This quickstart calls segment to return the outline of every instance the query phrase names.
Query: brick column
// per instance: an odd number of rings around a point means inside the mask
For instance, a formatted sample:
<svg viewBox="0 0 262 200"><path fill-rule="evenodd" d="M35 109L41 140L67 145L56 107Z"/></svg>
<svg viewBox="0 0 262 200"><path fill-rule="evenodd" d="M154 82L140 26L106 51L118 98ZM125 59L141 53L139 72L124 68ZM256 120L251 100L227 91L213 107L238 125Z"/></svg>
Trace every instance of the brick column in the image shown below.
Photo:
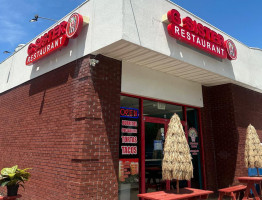
<svg viewBox="0 0 262 200"><path fill-rule="evenodd" d="M117 199L118 195L118 177L119 139L119 126L120 121L119 116L121 83L121 62L101 56L97 56L95 59L99 60L99 64L93 67L89 65L89 56L83 59L78 61L78 67L75 76L76 76L73 93L74 101L73 118L74 116L72 146L73 148L72 167L80 170L79 182L80 188L79 199Z"/></svg>
<svg viewBox="0 0 262 200"><path fill-rule="evenodd" d="M207 182L208 188L214 190L236 184L236 177L243 176L247 176L247 169L245 166L244 157L244 153L246 133L246 128L250 123L255 126L261 141L262 127L262 106L261 102L262 98L262 94L233 84L227 84L211 87L203 87L204 107L202 110L204 143L205 144L204 148L206 161L205 166L206 164Z"/></svg>

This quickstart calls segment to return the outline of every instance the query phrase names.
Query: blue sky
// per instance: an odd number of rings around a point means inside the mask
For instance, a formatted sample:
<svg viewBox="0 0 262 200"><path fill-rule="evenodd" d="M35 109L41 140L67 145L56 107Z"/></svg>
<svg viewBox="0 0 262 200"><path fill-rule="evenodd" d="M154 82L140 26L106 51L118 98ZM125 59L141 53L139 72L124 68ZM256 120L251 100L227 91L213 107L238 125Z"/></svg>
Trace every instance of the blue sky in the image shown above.
<svg viewBox="0 0 262 200"><path fill-rule="evenodd" d="M262 0L249 0L251 1L243 0L212 0L214 1L206 0L198 0L200 1L192 0L172 0L177 4L182 7L216 27L248 46L251 47L257 47L262 49L262 10Z"/></svg>
<svg viewBox="0 0 262 200"><path fill-rule="evenodd" d="M40 16L54 19L58 20L67 14L79 5L86 0L0 0L0 25L1 29L0 34L0 63L11 54L6 54L2 53L7 50L8 51L13 52L18 44L26 44L39 34L49 27L55 23L51 21L38 19L40 20L38 22L30 23L29 20L33 18L37 14Z"/></svg>
<svg viewBox="0 0 262 200"><path fill-rule="evenodd" d="M1 29L0 34L0 62L1 62L10 55L2 53L7 50L11 52L16 48L18 44L25 44L53 24L53 22L39 19L39 22L30 23L29 20L33 18L35 14L44 17L55 19L60 19L72 10L85 1L86 0L0 0L0 25ZM177 4L228 34L245 44L252 47L257 47L262 49L262 10L262 0L256 0L249 1L243 0L218 0L214 1L206 0L172 0Z"/></svg>

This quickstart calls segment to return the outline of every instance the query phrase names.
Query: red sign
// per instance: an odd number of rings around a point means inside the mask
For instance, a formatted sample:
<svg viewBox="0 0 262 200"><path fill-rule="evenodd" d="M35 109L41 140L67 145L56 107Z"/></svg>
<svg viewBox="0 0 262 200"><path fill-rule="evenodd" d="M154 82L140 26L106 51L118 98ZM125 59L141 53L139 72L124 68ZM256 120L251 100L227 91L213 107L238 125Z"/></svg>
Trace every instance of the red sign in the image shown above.
<svg viewBox="0 0 262 200"><path fill-rule="evenodd" d="M139 110L135 108L120 107L120 131L119 154L119 158L123 159L132 158L138 158L138 151L137 153L138 147L138 130Z"/></svg>
<svg viewBox="0 0 262 200"><path fill-rule="evenodd" d="M121 131L123 133L135 133L136 134L137 133L137 129L127 128L122 128Z"/></svg>
<svg viewBox="0 0 262 200"><path fill-rule="evenodd" d="M169 35L174 38L182 41L209 53L215 56L219 57L223 59L227 58L230 59L236 59L237 51L233 41L229 40L225 41L222 35L195 21L188 17L181 19L180 13L177 10L173 9L167 12L167 18L170 23L167 28ZM231 48L231 52L235 52L230 54L229 48Z"/></svg>
<svg viewBox="0 0 262 200"><path fill-rule="evenodd" d="M78 36L80 33L82 29L83 23L83 17L77 13L75 13L71 15L68 21L68 24L66 30L66 34L68 38L74 38L78 37Z"/></svg>
<svg viewBox="0 0 262 200"><path fill-rule="evenodd" d="M28 55L26 59L26 65L28 65L35 62L44 57L55 51L64 47L67 46L68 42L69 42L69 38L76 38L79 34L81 31L83 24L83 17L79 14L75 13L69 18L68 22L64 21L59 24L37 39L35 43L31 43L28 47Z"/></svg>
<svg viewBox="0 0 262 200"><path fill-rule="evenodd" d="M136 121L122 120L122 126L132 126L137 127L137 121Z"/></svg>
<svg viewBox="0 0 262 200"><path fill-rule="evenodd" d="M227 49L228 55L228 59L233 60L235 60L237 57L237 50L235 46L235 45L232 40L227 40L225 43L225 45Z"/></svg>
<svg viewBox="0 0 262 200"><path fill-rule="evenodd" d="M132 143L136 144L137 142L137 136L121 136L122 141L123 145L125 143Z"/></svg>
<svg viewBox="0 0 262 200"><path fill-rule="evenodd" d="M122 154L123 155L137 155L137 146L121 146Z"/></svg>
<svg viewBox="0 0 262 200"><path fill-rule="evenodd" d="M139 116L139 110L134 108L129 108L121 107L120 110L120 117L133 118L138 118Z"/></svg>

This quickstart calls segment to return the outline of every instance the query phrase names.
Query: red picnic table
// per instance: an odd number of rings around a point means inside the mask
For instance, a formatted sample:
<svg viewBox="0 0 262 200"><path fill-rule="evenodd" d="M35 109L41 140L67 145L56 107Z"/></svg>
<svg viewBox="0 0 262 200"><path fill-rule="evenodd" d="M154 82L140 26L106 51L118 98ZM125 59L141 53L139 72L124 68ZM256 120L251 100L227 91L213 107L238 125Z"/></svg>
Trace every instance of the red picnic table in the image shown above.
<svg viewBox="0 0 262 200"><path fill-rule="evenodd" d="M17 200L15 199L20 198L23 196L19 194L16 196L0 196L0 200Z"/></svg>
<svg viewBox="0 0 262 200"><path fill-rule="evenodd" d="M261 186L262 177L237 177L238 181L242 183L246 183L247 185L243 199L244 200L250 199L249 198L250 191L251 189L254 195L254 197L256 200L260 200L260 198L255 188L255 184L259 184Z"/></svg>
<svg viewBox="0 0 262 200"><path fill-rule="evenodd" d="M137 196L145 199L154 200L178 200L185 199L192 200L203 199L207 199L209 194L213 193L213 191L204 190L191 188L182 188L181 190L180 188L179 194L175 191L171 190L167 191L161 191L146 193L142 194L138 194Z"/></svg>

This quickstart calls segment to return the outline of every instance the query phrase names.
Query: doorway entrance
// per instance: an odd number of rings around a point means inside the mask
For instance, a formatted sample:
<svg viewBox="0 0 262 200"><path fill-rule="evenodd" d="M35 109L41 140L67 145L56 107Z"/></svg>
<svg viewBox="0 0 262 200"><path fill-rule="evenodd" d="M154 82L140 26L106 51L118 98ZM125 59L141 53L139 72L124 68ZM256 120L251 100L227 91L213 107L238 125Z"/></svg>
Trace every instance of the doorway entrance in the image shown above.
<svg viewBox="0 0 262 200"><path fill-rule="evenodd" d="M143 119L143 127L141 132L141 136L145 138L145 143L141 142L141 164L140 162L141 168L141 180L140 187L142 193L147 192L151 192L159 190L171 189L170 188L170 181L166 181L162 180L162 164L165 136L167 131L168 125L170 120L161 118L152 117L148 117L144 116ZM187 138L187 126L185 121L181 121L185 131L186 136ZM184 181L182 181L183 183L179 185L186 186L191 184ZM174 186L172 181L171 186Z"/></svg>
<svg viewBox="0 0 262 200"><path fill-rule="evenodd" d="M202 138L200 109L189 106L176 104L171 102L168 102L130 95L121 95L120 122L119 160L119 199L130 200L138 199L136 194L171 188L175 187L175 183L162 180L162 164L163 154L165 135L167 131L169 122L174 113L178 115L184 128L185 135L188 141L192 158L194 179L193 177L190 182L185 181L181 181L178 186L182 187L205 188L205 178L204 159Z"/></svg>

